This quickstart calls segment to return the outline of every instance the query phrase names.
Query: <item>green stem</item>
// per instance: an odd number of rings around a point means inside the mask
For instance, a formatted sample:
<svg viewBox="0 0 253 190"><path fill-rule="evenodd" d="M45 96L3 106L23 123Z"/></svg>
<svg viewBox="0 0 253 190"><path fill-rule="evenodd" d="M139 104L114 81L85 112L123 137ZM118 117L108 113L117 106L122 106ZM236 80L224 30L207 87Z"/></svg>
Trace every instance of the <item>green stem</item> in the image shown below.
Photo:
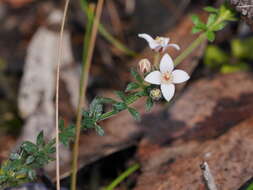
<svg viewBox="0 0 253 190"><path fill-rule="evenodd" d="M89 42L86 42L84 45L87 49L83 51L87 51L87 52L83 54L85 55L84 60L85 62L83 63L82 72L80 83L80 90L78 106L77 115L76 125L76 129L75 140L73 150L72 173L71 180L71 190L76 190L77 178L78 157L79 153L79 142L81 129L82 111L84 105L84 101L87 89L88 80L92 57L95 45L96 38L98 29L98 25L100 20L101 15L104 2L104 0L98 0L95 17L94 22L92 25L92 28L90 32L88 29L89 36L86 38L89 39Z"/></svg>
<svg viewBox="0 0 253 190"><path fill-rule="evenodd" d="M117 114L118 113L120 112L118 112L113 110L108 112L107 112L101 115L100 119L98 120L101 121L107 119ZM126 105L129 105L135 102L136 101L141 97L139 96L135 96L135 97L131 99L127 102L126 101ZM127 110L125 109L121 111Z"/></svg>
<svg viewBox="0 0 253 190"><path fill-rule="evenodd" d="M109 33L104 26L100 23L98 27L98 30L101 35L117 48L121 51L130 56L134 56L133 57L137 56L137 53L128 48L118 40ZM86 0L81 0L81 2L82 8L88 18L92 18L94 15L94 11L90 10L88 7L88 2L87 4Z"/></svg>
<svg viewBox="0 0 253 190"><path fill-rule="evenodd" d="M108 186L103 189L105 190L115 190L113 189L129 176L133 173L140 168L140 164L136 163L138 164L135 164L130 167L119 176Z"/></svg>
<svg viewBox="0 0 253 190"><path fill-rule="evenodd" d="M204 41L206 40L206 36L205 33L203 33L199 35L198 38L193 41L190 46L189 46L175 59L174 64L175 66L179 64L188 56L192 53L195 49L196 48Z"/></svg>

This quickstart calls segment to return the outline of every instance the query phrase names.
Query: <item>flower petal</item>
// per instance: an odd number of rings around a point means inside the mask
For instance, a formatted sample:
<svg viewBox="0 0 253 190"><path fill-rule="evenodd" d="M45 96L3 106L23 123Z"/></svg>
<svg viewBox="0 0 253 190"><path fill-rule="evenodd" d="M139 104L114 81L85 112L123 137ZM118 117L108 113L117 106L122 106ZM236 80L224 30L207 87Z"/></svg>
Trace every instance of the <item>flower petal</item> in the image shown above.
<svg viewBox="0 0 253 190"><path fill-rule="evenodd" d="M154 71L150 73L145 77L145 78L144 80L149 83L159 85L161 84L161 73L158 71Z"/></svg>
<svg viewBox="0 0 253 190"><path fill-rule="evenodd" d="M167 72L172 72L172 71L174 68L174 64L172 58L168 55L170 54L165 54L162 58L160 62L160 70L162 73Z"/></svg>
<svg viewBox="0 0 253 190"><path fill-rule="evenodd" d="M149 35L144 33L142 34L138 34L138 37L145 39L148 43L151 49L154 49L160 45Z"/></svg>
<svg viewBox="0 0 253 190"><path fill-rule="evenodd" d="M175 44L170 44L166 47L172 47L176 49L176 50L180 50L180 49L179 45Z"/></svg>
<svg viewBox="0 0 253 190"><path fill-rule="evenodd" d="M160 44L164 47L167 47L169 43L170 39L171 38L165 37L160 37L162 43Z"/></svg>
<svg viewBox="0 0 253 190"><path fill-rule="evenodd" d="M181 83L186 81L190 78L188 74L189 73L184 72L186 71L180 70L174 70L172 73L172 78L173 78L172 82L176 84Z"/></svg>
<svg viewBox="0 0 253 190"><path fill-rule="evenodd" d="M173 84L161 84L161 90L164 98L169 102L171 100L175 93L175 85Z"/></svg>

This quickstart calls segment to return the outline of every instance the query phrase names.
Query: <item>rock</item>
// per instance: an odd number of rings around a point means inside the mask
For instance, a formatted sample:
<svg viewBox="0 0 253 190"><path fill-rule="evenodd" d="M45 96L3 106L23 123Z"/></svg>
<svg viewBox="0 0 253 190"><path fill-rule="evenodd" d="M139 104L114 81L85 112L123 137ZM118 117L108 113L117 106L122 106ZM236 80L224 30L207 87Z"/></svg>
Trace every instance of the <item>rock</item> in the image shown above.
<svg viewBox="0 0 253 190"><path fill-rule="evenodd" d="M252 97L253 91L251 87L253 84L253 76L249 73L238 72L236 73L223 75L219 74L209 78L197 81L188 86L182 95L170 108L168 112L163 110L161 110L151 117L152 114L143 117L142 125L145 126L147 139L157 144L166 144L178 137L184 136L184 139L190 139L195 138L199 139L212 138L221 134L236 124L246 119L253 114L253 101Z"/></svg>
<svg viewBox="0 0 253 190"><path fill-rule="evenodd" d="M223 75L216 75L211 78L203 79L190 84L180 98L173 104L168 112L164 111L157 112L155 116L151 114L146 117L141 124L145 129L145 134L139 146L138 153L138 157L142 164L143 173L139 179L136 190L149 189L171 189L175 190L180 189L204 189L204 184L202 183L201 172L199 166L203 161L207 161L217 183L219 189L235 189L240 187L251 175L253 165L250 161L253 153L253 149L250 145L252 140L252 129L253 119L248 120L253 114L253 90L251 87L253 84L253 76L249 73L238 72L238 73ZM241 121L246 121L238 126L237 126Z"/></svg>
<svg viewBox="0 0 253 190"><path fill-rule="evenodd" d="M29 45L25 62L24 70L20 86L18 100L18 106L20 114L25 121L24 127L21 135L18 141L18 145L23 141L27 140L31 141L35 141L37 134L43 130L46 138L49 140L55 137L55 83L58 51L59 39L59 33L53 29L60 25L62 16L63 13L59 10L54 10L49 16L47 23L48 23L48 27L41 26L34 35ZM63 46L60 85L60 104L59 108L61 117L65 119L72 119L77 106L79 83L79 78L80 74L78 65L74 63L74 59L72 54L70 34L68 30L65 30L63 37ZM63 164L70 160L70 151L62 147L60 156ZM51 172L55 168L55 164L51 164L48 168Z"/></svg>
<svg viewBox="0 0 253 190"><path fill-rule="evenodd" d="M200 168L200 164L204 161L208 162L210 168L216 182L218 189L238 189L247 180L252 177L253 164L252 160L253 152L253 147L251 146L253 142L253 118L250 118L231 129L226 133L216 139L208 140L204 142L191 140L180 145L175 144L169 147L163 147L159 152L159 154L152 154L154 160L155 157L162 156L166 151L167 158L161 163L155 167L148 168L145 169L139 179L135 190L142 190L146 189L153 190L164 190L171 189L176 190L205 189ZM143 162L144 167L148 164Z"/></svg>
<svg viewBox="0 0 253 190"><path fill-rule="evenodd" d="M236 9L236 11L240 13L242 17L247 23L251 28L252 31L253 27L253 19L252 21L253 13L253 6L252 1L244 0L231 0L229 1L232 6Z"/></svg>

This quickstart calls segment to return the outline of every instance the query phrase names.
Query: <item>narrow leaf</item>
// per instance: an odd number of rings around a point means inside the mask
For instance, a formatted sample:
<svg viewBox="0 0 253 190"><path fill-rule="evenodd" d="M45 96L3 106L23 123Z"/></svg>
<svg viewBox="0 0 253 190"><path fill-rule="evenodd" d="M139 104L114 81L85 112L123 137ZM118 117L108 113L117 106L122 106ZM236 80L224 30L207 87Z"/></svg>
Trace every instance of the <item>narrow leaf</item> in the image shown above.
<svg viewBox="0 0 253 190"><path fill-rule="evenodd" d="M138 82L142 83L143 82L143 78L142 77L138 72L133 69L131 69L131 74Z"/></svg>
<svg viewBox="0 0 253 190"><path fill-rule="evenodd" d="M98 125L95 125L95 131L99 134L97 135L104 136L105 134L105 133L103 129L101 129L103 128Z"/></svg>
<svg viewBox="0 0 253 190"><path fill-rule="evenodd" d="M215 33L211 31L207 31L206 34L207 39L211 42L213 42L215 38Z"/></svg>
<svg viewBox="0 0 253 190"><path fill-rule="evenodd" d="M44 134L42 130L38 135L36 141L36 145L39 146L44 144Z"/></svg>
<svg viewBox="0 0 253 190"><path fill-rule="evenodd" d="M219 10L215 8L210 6L208 6L204 8L205 11L213 13L217 13L218 11Z"/></svg>
<svg viewBox="0 0 253 190"><path fill-rule="evenodd" d="M140 121L141 117L140 119L140 114L139 113L136 109L129 107L128 108L129 113L130 113L133 117L136 121Z"/></svg>
<svg viewBox="0 0 253 190"><path fill-rule="evenodd" d="M149 111L150 111L153 106L154 103L151 97L148 97L146 103L145 107L146 105L146 110Z"/></svg>
<svg viewBox="0 0 253 190"><path fill-rule="evenodd" d="M139 84L135 82L132 82L128 84L125 91L128 92L132 90L138 89L140 86Z"/></svg>
<svg viewBox="0 0 253 190"><path fill-rule="evenodd" d="M125 101L126 96L125 95L122 91L115 91L115 94L123 101Z"/></svg>
<svg viewBox="0 0 253 190"><path fill-rule="evenodd" d="M122 102L118 102L118 103L113 104L113 109L117 111L121 111L127 108L126 104Z"/></svg>
<svg viewBox="0 0 253 190"><path fill-rule="evenodd" d="M202 31L204 30L195 26L192 28L192 33L194 34Z"/></svg>
<svg viewBox="0 0 253 190"><path fill-rule="evenodd" d="M35 159L35 157L31 155L27 157L29 158L26 159L26 163L27 165L32 163Z"/></svg>
<svg viewBox="0 0 253 190"><path fill-rule="evenodd" d="M207 24L207 28L208 27L215 23L216 19L217 19L217 15L215 14L210 14L208 18Z"/></svg>

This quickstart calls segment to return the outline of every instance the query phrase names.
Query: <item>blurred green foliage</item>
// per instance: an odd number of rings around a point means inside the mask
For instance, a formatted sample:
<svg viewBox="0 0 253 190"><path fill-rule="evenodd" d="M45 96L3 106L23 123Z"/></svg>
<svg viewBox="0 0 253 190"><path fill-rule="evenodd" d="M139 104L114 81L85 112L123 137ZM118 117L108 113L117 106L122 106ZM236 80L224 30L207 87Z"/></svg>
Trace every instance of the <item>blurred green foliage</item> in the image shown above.
<svg viewBox="0 0 253 190"><path fill-rule="evenodd" d="M253 37L248 37L250 38L242 39L233 39L230 44L230 46L231 52L226 52L217 46L215 45L209 45L206 50L204 57L204 64L208 67L213 69L217 69L222 73L229 73L239 71L246 71L250 69L248 62L253 60L252 47L253 49Z"/></svg>
<svg viewBox="0 0 253 190"><path fill-rule="evenodd" d="M192 15L192 20L194 24L194 26L192 30L192 33L196 33L203 32L206 36L207 39L211 42L213 42L215 39L215 32L216 32L223 29L226 25L228 21L233 21L237 20L235 16L235 13L228 5L224 4L218 9L217 9L213 7L206 7L203 9L209 13L210 13L208 19L206 23L202 22L200 18L196 15Z"/></svg>

